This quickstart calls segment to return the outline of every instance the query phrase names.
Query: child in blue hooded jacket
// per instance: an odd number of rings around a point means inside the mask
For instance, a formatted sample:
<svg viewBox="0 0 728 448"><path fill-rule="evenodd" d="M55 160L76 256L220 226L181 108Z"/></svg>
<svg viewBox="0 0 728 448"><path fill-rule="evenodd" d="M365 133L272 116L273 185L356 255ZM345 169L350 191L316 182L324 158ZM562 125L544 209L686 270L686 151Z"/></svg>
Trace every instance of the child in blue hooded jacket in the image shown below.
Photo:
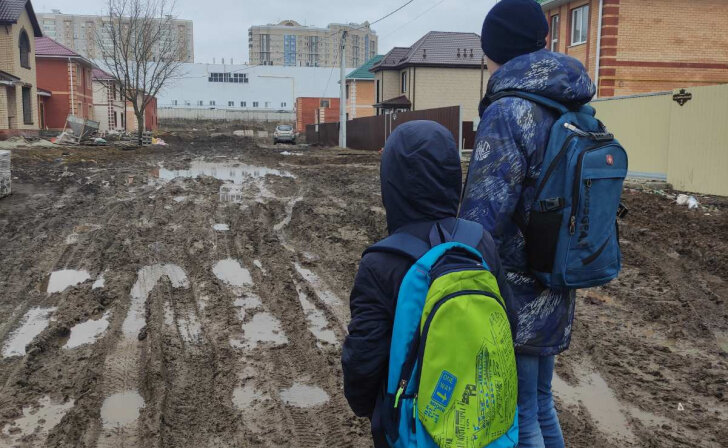
<svg viewBox="0 0 728 448"><path fill-rule="evenodd" d="M567 349L570 342L575 300L573 289L553 290L545 288L529 273L524 237L513 219L516 214L528 219L551 129L556 119L555 113L539 105L520 98L508 97L495 101L487 108L481 107L481 119L476 136L475 147L468 174L460 216L479 223L494 237L513 295L506 302L515 332L514 340L519 382L519 448L563 448L564 441L554 406L551 389L555 355ZM488 83L487 96L511 89L537 94L568 106L578 106L588 103L595 94L595 87L582 63L571 57L544 49L549 27L540 5L532 0L503 0L495 5L484 20L481 40L491 76Z"/></svg>
<svg viewBox="0 0 728 448"><path fill-rule="evenodd" d="M389 233L406 232L426 241L433 225L439 222L447 232L454 232L462 183L462 173L458 150L451 132L441 125L430 121L412 121L397 127L387 141L381 160L381 190ZM397 299L401 282L412 264L412 259L391 253L374 252L366 254L361 260L350 297L351 319L342 353L345 394L354 414L371 419L375 447L388 447L379 421L383 411L381 404L385 392L390 345ZM488 232L484 232L478 248L497 279L501 293L505 301L510 295L506 279L493 241Z"/></svg>

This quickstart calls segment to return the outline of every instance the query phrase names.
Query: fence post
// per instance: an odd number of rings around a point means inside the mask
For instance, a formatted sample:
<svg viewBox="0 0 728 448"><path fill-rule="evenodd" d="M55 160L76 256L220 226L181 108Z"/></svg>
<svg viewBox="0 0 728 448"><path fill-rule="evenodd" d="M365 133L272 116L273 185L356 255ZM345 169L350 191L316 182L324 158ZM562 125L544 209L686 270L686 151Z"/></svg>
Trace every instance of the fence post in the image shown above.
<svg viewBox="0 0 728 448"><path fill-rule="evenodd" d="M459 107L458 121L459 121L458 127L459 125L458 147L460 160L462 160L463 156L463 107L461 104Z"/></svg>

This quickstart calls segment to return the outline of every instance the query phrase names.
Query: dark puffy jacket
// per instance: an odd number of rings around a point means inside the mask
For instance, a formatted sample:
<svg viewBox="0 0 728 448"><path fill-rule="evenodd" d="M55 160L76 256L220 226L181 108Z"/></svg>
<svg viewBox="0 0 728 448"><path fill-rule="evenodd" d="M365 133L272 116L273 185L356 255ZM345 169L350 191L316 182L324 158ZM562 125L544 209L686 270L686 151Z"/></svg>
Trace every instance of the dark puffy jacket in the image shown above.
<svg viewBox="0 0 728 448"><path fill-rule="evenodd" d="M557 117L549 110L523 99L507 97L496 101L483 112L477 134L460 213L461 217L482 224L495 240L511 286L513 300L507 306L516 331L515 342L517 352L545 356L559 353L569 347L574 309L574 291L545 289L528 271L524 237L512 219L517 210L525 217L529 216L551 128ZM582 105L590 101L596 90L584 67L577 59L558 53L542 50L512 59L497 70L490 78L487 93L491 94L507 90L520 90L538 94L568 105Z"/></svg>
<svg viewBox="0 0 728 448"><path fill-rule="evenodd" d="M459 156L451 133L441 125L427 121L414 121L399 126L388 140L382 157L381 170L382 199L386 210L389 234L405 231L427 241L429 232L435 222L439 222L451 233L455 224L462 178ZM371 417L379 394L385 386L392 330L397 299L401 281L412 264L410 259L393 254L376 252L365 255L361 260L350 299L351 319L342 354L345 396L356 415ZM485 231L478 247L497 278L504 298L509 296L508 286L492 238ZM383 446L376 433L375 445Z"/></svg>

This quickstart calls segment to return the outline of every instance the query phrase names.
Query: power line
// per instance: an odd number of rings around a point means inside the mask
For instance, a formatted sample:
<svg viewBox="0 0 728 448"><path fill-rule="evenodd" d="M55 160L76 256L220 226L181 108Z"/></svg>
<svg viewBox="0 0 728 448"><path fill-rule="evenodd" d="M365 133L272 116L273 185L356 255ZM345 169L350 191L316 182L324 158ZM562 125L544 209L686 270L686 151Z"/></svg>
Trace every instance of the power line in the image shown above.
<svg viewBox="0 0 728 448"><path fill-rule="evenodd" d="M447 0L441 0L433 5L411 20L401 25L399 25L396 29L391 32L381 36L380 35L380 39L387 37L399 31L403 28L418 20L420 18L446 1Z"/></svg>

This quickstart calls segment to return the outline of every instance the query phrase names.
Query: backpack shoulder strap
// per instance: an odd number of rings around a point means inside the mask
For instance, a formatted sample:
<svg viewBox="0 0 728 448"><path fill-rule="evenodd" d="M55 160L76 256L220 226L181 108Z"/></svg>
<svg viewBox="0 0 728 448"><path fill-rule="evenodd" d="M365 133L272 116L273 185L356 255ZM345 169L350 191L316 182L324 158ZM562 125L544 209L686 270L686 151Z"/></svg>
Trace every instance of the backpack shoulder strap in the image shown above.
<svg viewBox="0 0 728 448"><path fill-rule="evenodd" d="M498 100L505 97L518 97L533 102L542 106L553 110L557 112L561 115L565 114L571 111L568 107L554 100L533 93L516 90L505 90L486 97L487 101L486 107Z"/></svg>
<svg viewBox="0 0 728 448"><path fill-rule="evenodd" d="M404 232L400 232L392 235L371 246L364 251L363 256L369 253L378 252L390 253L407 257L415 261L419 260L422 256L430 250L430 245L426 242L410 234Z"/></svg>
<svg viewBox="0 0 728 448"><path fill-rule="evenodd" d="M458 219L455 227L453 231L452 240L464 244L473 248L477 249L483 237L484 230L481 224L475 222L462 219Z"/></svg>

